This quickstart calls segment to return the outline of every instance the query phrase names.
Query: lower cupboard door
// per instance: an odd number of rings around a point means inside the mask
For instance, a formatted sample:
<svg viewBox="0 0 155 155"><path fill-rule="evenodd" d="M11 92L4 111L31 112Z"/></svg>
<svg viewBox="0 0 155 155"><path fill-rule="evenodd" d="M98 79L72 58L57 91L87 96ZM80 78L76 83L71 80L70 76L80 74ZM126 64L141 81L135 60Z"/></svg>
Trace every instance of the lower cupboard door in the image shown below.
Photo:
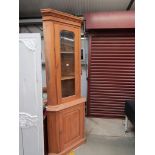
<svg viewBox="0 0 155 155"><path fill-rule="evenodd" d="M61 119L60 124L62 132L61 139L61 149L63 150L73 146L79 143L84 137L84 104L82 103L80 104L75 106L67 109L61 112L60 116Z"/></svg>

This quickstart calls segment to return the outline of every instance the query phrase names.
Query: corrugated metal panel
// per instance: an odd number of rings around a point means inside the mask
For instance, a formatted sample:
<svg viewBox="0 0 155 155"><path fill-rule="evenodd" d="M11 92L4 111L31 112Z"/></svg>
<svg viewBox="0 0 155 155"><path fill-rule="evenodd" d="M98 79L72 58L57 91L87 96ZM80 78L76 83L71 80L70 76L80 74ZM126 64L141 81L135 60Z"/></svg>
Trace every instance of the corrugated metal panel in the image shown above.
<svg viewBox="0 0 155 155"><path fill-rule="evenodd" d="M76 15L84 15L85 13L94 12L113 11L117 11L126 10L127 7L130 1L131 0L20 0L19 3L19 8L20 16L21 18L25 17L30 18L37 17L41 17L40 10L41 9L46 8L50 8L69 13Z"/></svg>
<svg viewBox="0 0 155 155"><path fill-rule="evenodd" d="M88 115L98 117L111 117L116 118L124 116L124 106L125 100L130 99L135 97L135 41L134 32L130 31L131 32L124 32L116 30L115 32L109 32L103 33L105 32L92 34L90 40L89 66L88 89Z"/></svg>

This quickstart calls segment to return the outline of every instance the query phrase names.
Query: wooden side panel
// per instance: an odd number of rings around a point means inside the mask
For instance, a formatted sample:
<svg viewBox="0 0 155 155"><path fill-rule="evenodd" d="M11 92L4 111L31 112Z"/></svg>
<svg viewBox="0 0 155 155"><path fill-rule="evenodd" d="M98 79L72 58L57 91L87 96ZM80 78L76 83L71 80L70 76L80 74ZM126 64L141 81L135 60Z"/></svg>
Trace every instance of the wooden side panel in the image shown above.
<svg viewBox="0 0 155 155"><path fill-rule="evenodd" d="M59 133L60 128L59 127L59 112L48 112L47 117L48 133L48 152L51 153L51 152L58 153L61 151L60 148Z"/></svg>
<svg viewBox="0 0 155 155"><path fill-rule="evenodd" d="M45 48L45 57L46 73L47 90L47 95L48 105L56 105L57 103L57 93L56 78L57 80L56 73L56 62L55 58L54 43L54 26L53 22L49 21L47 21L43 23L44 34Z"/></svg>
<svg viewBox="0 0 155 155"><path fill-rule="evenodd" d="M83 138L84 138L84 103L82 103L80 104L75 106L62 111L61 114L60 118L61 122L61 127L62 131L61 138L60 136L62 142L61 146L61 150L63 150L71 146L75 143Z"/></svg>

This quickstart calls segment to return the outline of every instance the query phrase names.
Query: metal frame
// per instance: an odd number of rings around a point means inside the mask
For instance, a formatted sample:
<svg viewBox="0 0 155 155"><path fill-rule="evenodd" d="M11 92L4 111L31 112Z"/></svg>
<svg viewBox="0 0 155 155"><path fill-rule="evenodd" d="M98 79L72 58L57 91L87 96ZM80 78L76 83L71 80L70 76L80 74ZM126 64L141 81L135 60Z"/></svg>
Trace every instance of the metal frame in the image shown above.
<svg viewBox="0 0 155 155"><path fill-rule="evenodd" d="M19 22L20 27L22 25L33 25L31 24L35 25L39 25L37 24L41 25L40 24L42 25L42 19L40 18L36 18L32 19L20 19Z"/></svg>
<svg viewBox="0 0 155 155"><path fill-rule="evenodd" d="M131 0L129 4L128 5L126 10L130 10L135 0Z"/></svg>
<svg viewBox="0 0 155 155"><path fill-rule="evenodd" d="M89 38L88 43L88 53L89 51L88 56L88 76L87 89L88 90L87 93L87 104L86 108L87 108L86 110L87 114L86 112L87 116L90 116L90 101L89 97L90 93L89 88L90 78L89 80L90 76L90 67L89 66L91 62L91 46L92 34L89 34L89 36L88 40Z"/></svg>
<svg viewBox="0 0 155 155"><path fill-rule="evenodd" d="M128 118L125 114L125 132L129 131L128 130Z"/></svg>

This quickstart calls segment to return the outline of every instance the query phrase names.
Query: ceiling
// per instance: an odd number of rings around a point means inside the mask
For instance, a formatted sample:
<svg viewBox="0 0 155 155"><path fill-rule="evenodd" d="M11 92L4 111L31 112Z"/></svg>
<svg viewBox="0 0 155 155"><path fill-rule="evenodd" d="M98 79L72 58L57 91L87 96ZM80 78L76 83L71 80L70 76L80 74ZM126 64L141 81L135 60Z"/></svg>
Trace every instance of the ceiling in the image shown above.
<svg viewBox="0 0 155 155"><path fill-rule="evenodd" d="M85 13L94 12L113 11L119 11L126 10L129 5L133 0L19 0L19 14L20 18L41 18L40 9L45 8L50 8L65 12L75 15L83 16ZM133 3L130 10L134 10L135 8L135 7L134 3Z"/></svg>

